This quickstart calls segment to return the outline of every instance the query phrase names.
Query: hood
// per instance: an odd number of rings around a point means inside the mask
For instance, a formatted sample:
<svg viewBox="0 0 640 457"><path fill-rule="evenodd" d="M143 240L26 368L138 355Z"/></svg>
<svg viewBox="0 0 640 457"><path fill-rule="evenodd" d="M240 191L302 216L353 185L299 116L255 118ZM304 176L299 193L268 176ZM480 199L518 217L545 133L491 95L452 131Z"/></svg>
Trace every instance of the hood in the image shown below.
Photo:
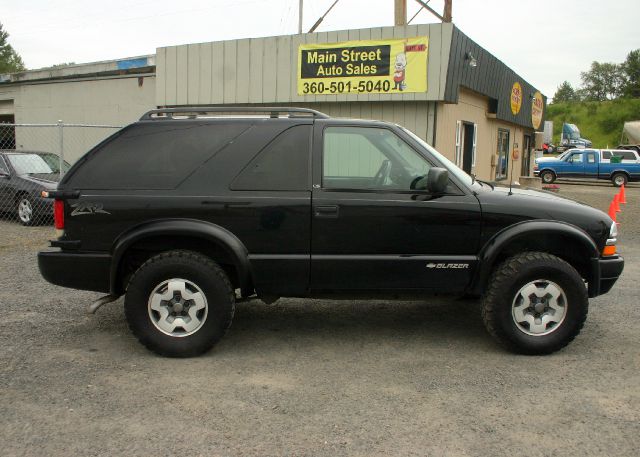
<svg viewBox="0 0 640 457"><path fill-rule="evenodd" d="M562 161L556 158L558 157L540 157L542 158L537 158L535 159L535 163L539 163L548 162L546 163L553 162L560 162Z"/></svg>
<svg viewBox="0 0 640 457"><path fill-rule="evenodd" d="M52 190L56 188L60 177L59 173L50 173L46 174L27 174L19 176L21 179L41 188L47 190Z"/></svg>
<svg viewBox="0 0 640 457"><path fill-rule="evenodd" d="M606 213L581 202L550 192L526 188L514 187L510 193L508 186L495 186L494 190L487 187L477 193L477 197L482 207L483 216L487 216L488 220L500 226L504 226L526 220L541 219L562 221L578 227L587 232L596 243L603 244L607 237L612 223L613 222Z"/></svg>

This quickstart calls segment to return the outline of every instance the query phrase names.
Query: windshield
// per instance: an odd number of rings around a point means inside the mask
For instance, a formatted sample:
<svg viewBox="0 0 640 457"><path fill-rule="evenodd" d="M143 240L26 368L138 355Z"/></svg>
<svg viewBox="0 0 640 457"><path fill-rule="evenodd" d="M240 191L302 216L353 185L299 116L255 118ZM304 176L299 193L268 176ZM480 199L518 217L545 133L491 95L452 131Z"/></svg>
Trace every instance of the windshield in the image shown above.
<svg viewBox="0 0 640 457"><path fill-rule="evenodd" d="M47 164L53 171L55 173L59 173L60 169L60 157L53 153L37 153ZM63 165L63 171L66 172L70 169L70 164L64 160Z"/></svg>
<svg viewBox="0 0 640 457"><path fill-rule="evenodd" d="M43 158L36 154L10 154L6 156L18 175L31 174L47 174L54 173L54 171Z"/></svg>
<svg viewBox="0 0 640 457"><path fill-rule="evenodd" d="M454 175L461 181L466 185L469 186L473 184L473 180L471 176L470 176L456 165L415 134L409 130L401 126L400 128L423 146L431 154L445 166L448 170L448 171Z"/></svg>
<svg viewBox="0 0 640 457"><path fill-rule="evenodd" d="M574 124L564 124L564 132L566 137L572 140L576 140L580 139L580 132L576 125Z"/></svg>

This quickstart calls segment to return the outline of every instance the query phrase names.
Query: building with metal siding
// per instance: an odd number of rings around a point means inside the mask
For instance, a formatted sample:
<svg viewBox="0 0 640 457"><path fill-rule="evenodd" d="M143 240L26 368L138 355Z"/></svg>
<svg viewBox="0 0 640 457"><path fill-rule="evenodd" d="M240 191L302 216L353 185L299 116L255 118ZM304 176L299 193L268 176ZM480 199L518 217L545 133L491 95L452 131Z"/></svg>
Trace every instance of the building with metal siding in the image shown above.
<svg viewBox="0 0 640 457"><path fill-rule="evenodd" d="M66 122L128 123L145 110L160 106L205 105L288 105L314 108L333 116L384 120L404 125L433 145L467 171L489 180L507 178L512 169L515 178L529 172L529 153L534 143L534 128L532 118L532 97L538 91L497 58L471 40L451 23L376 28L200 43L158 48L156 54L144 62L131 59L103 63L70 68L63 75L49 70L32 71L0 78L0 101L6 111L9 101L14 105L16 122L54 122L62 117ZM427 69L427 87L425 92L316 95L298 95L298 46L315 43L340 43L346 41L402 39L413 37L428 37ZM98 92L83 90L83 100L70 106L61 101L66 98L44 94L38 84L67 84L50 86L53 91L71 91L95 80L104 81ZM137 77L136 72L144 72L145 89L141 92L118 80ZM100 111L95 102L108 106L110 100L118 100L118 108L106 119L100 119ZM518 87L520 103L514 111L511 105L512 91ZM43 110L39 98L51 100ZM543 111L546 99L541 97Z"/></svg>

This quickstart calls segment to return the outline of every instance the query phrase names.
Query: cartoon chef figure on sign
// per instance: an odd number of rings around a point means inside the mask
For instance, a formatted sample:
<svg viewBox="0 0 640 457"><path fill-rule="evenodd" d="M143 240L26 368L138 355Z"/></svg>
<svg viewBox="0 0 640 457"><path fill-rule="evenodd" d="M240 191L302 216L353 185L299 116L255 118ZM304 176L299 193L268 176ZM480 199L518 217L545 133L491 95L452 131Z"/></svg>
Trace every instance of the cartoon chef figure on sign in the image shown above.
<svg viewBox="0 0 640 457"><path fill-rule="evenodd" d="M396 54L395 64L394 79L394 90L396 89L402 91L406 88L405 80L406 76L405 71L407 63L406 54L403 52Z"/></svg>

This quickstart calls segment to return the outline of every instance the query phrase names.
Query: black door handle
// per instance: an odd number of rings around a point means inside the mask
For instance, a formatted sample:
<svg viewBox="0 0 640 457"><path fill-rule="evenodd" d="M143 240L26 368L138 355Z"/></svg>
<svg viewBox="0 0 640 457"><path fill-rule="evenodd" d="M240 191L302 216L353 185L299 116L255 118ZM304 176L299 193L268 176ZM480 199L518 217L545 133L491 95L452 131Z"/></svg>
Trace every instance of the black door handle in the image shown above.
<svg viewBox="0 0 640 457"><path fill-rule="evenodd" d="M337 218L339 214L339 210L337 205L327 205L323 206L314 206L314 216L321 218Z"/></svg>

